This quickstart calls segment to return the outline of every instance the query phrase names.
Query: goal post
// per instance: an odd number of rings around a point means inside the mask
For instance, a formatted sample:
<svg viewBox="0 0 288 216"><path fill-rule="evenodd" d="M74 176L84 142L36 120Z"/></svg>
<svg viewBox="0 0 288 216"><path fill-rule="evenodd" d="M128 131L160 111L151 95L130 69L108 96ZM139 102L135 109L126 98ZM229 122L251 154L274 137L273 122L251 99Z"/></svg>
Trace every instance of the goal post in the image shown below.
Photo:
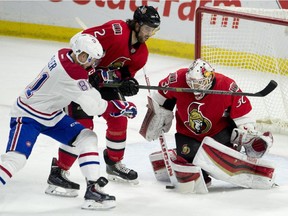
<svg viewBox="0 0 288 216"><path fill-rule="evenodd" d="M195 58L201 58L212 64L216 70L227 75L235 80L241 89L248 92L256 92L263 88L272 79L278 83L278 87L271 93L265 97L261 98L250 98L253 108L252 112L257 121L258 130L269 130L273 132L288 134L288 10L278 9L243 8L237 7L200 7L196 10L195 29Z"/></svg>

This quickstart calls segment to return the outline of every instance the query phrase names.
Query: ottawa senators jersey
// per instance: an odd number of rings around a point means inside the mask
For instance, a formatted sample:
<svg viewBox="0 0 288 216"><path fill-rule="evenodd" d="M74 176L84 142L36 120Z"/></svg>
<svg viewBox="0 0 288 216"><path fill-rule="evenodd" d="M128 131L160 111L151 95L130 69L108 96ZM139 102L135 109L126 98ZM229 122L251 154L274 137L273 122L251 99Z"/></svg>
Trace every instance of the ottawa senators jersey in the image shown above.
<svg viewBox="0 0 288 216"><path fill-rule="evenodd" d="M251 104L248 98L244 96L221 95L213 94L207 94L200 100L196 100L193 93L188 93L168 91L158 91L161 95L168 99L176 99L176 130L180 133L192 137L201 142L205 136L210 136L212 137L231 124L231 119L237 119L249 113L252 109ZM159 82L159 86L167 86L175 88L190 88L187 84L185 75L188 69L189 68L184 68L168 75L169 76ZM219 73L215 73L215 77L213 85L211 89L213 90L234 91L241 91L238 87L234 80Z"/></svg>
<svg viewBox="0 0 288 216"><path fill-rule="evenodd" d="M148 58L148 51L147 47L145 43L138 43L131 47L131 37L130 39L131 31L125 21L119 20L112 20L100 26L93 27L85 30L82 33L90 34L94 36L98 39L102 46L105 52L105 55L97 67L110 68L127 67L132 77L134 77L137 71L141 69L146 63Z"/></svg>

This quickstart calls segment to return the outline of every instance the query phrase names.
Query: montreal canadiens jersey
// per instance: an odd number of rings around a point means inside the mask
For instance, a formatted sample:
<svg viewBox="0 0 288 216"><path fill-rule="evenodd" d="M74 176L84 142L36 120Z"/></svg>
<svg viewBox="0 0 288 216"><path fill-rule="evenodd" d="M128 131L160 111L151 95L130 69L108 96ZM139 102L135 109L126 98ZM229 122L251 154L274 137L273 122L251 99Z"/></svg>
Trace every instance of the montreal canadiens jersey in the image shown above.
<svg viewBox="0 0 288 216"><path fill-rule="evenodd" d="M206 94L205 97L200 100L196 100L193 93L188 93L168 91L158 91L161 95L168 99L176 99L176 104L177 108L175 116L176 118L176 130L180 133L194 138L200 142L205 136L210 136L212 137L231 124L231 120L243 117L249 113L252 109L249 99L245 96L220 95L214 94ZM159 86L168 86L174 88L190 88L187 84L185 75L188 69L189 68L184 68L168 75L169 76L159 82ZM211 90L236 91L241 91L238 87L234 80L219 73L215 73L215 81Z"/></svg>
<svg viewBox="0 0 288 216"><path fill-rule="evenodd" d="M94 36L98 39L102 46L105 52L105 55L97 67L107 68L109 67L114 68L123 67L127 67L130 73L131 77L134 77L137 71L141 69L146 63L148 58L148 51L147 47L145 43L138 43L134 46L131 46L130 36L131 32L126 22L119 20L112 20L100 26L93 27L85 30L82 33L90 34Z"/></svg>
<svg viewBox="0 0 288 216"><path fill-rule="evenodd" d="M84 111L90 115L100 115L107 109L107 101L101 99L100 93L96 89L92 88L88 82L88 74L86 70L79 65L73 62L72 58L70 57L71 49L61 49L51 59L38 76L33 82L29 84L17 99L11 110L11 117L29 117L34 119L40 123L49 126L54 126L66 114L61 110L73 101L81 105Z"/></svg>

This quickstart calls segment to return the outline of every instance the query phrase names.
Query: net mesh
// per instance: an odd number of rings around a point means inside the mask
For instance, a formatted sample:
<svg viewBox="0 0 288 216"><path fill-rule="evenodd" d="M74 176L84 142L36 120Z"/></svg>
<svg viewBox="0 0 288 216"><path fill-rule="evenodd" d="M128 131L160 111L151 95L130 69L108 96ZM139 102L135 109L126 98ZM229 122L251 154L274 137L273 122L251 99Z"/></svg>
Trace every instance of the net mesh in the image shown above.
<svg viewBox="0 0 288 216"><path fill-rule="evenodd" d="M220 72L225 74L234 79L242 90L246 92L257 92L263 89L269 82L272 79L278 83L278 87L271 93L267 96L262 98L254 97L249 98L253 106L252 112L257 120L259 130L268 130L280 133L288 134L288 35L288 26L268 23L265 21L265 17L270 17L277 18L288 21L288 10L273 10L249 8L222 7L220 9L233 11L251 14L260 15L264 17L262 21L251 20L225 15L213 14L202 12L201 57L211 63Z"/></svg>

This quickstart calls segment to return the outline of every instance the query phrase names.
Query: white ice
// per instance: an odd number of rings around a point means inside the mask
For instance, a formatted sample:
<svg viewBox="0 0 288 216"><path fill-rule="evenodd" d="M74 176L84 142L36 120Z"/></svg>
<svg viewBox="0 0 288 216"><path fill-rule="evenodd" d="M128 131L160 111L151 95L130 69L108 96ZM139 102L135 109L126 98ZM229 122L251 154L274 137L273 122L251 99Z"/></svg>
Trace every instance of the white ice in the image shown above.
<svg viewBox="0 0 288 216"><path fill-rule="evenodd" d="M96 215L110 216L114 215L121 216L135 215L142 216L152 215L171 216L177 215L206 216L213 215L228 216L271 215L275 216L288 215L288 149L287 136L274 134L275 142L266 159L272 161L276 167L276 182L280 186L270 190L243 189L221 181L213 179L212 185L209 189L209 193L205 195L187 194L179 194L172 190L165 189L165 183L156 181L148 157L150 153L160 150L160 145L158 141L148 142L137 133L146 112L147 90L140 90L139 95L128 98L138 106L139 115L135 119L129 120L128 138L124 162L127 166L138 171L140 184L136 186L111 182L106 186L105 191L116 196L117 202L116 208L106 211L93 211L81 210L85 188L85 182L77 163L72 167L69 179L81 183L81 189L77 198L64 198L45 195L46 182L50 169L51 158L57 156L58 143L50 138L40 135L29 159L26 165L5 187L0 189L0 216L27 215L47 215L51 216ZM9 129L9 109L19 93L25 86L29 84L56 51L61 48L69 45L64 43L5 37L0 37L0 72L1 76L0 83L0 131L1 139L0 150L1 154L5 152ZM158 81L177 69L188 66L192 61L188 60L150 54L149 60L146 67L146 72L152 85L157 85ZM105 176L104 162L102 158L102 152L105 146L105 134L106 126L103 118L95 118L95 131L98 135L102 163L101 174ZM174 137L175 129L173 128L166 135L168 147L174 147ZM144 73L140 70L136 77L141 84L145 85Z"/></svg>

